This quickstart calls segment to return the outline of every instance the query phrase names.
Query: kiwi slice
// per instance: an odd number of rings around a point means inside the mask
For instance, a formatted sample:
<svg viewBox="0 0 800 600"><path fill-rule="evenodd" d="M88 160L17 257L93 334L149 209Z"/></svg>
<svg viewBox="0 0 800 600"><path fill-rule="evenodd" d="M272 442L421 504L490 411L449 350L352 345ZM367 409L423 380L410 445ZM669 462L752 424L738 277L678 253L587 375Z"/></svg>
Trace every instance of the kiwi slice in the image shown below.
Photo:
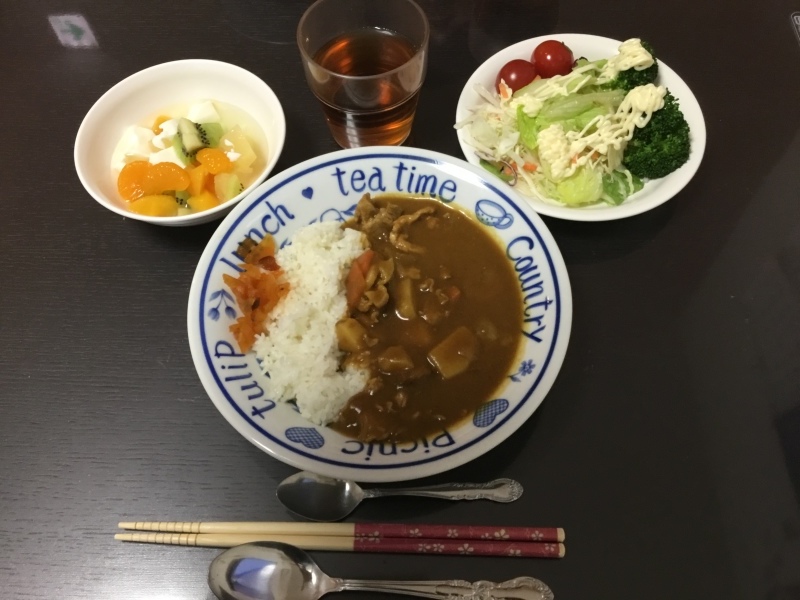
<svg viewBox="0 0 800 600"><path fill-rule="evenodd" d="M203 143L206 147L216 148L219 144L221 138L224 132L222 126L218 123L203 123L201 124L196 124L196 128Z"/></svg>
<svg viewBox="0 0 800 600"><path fill-rule="evenodd" d="M182 137L179 132L173 137L172 142L172 146L175 150L178 157L183 163L186 167L192 164L193 154L189 153L184 146L182 139Z"/></svg>
<svg viewBox="0 0 800 600"><path fill-rule="evenodd" d="M178 156L185 165L190 165L195 155L200 149L208 147L217 147L223 134L223 130L221 125L217 123L213 123L197 124L185 118L181 118L179 122L177 134L173 137L173 145Z"/></svg>
<svg viewBox="0 0 800 600"><path fill-rule="evenodd" d="M242 192L244 188L238 176L232 173L220 173L214 176L214 186L216 195L219 200L224 202L233 198Z"/></svg>
<svg viewBox="0 0 800 600"><path fill-rule="evenodd" d="M176 191L175 194L176 202L179 206L184 207L188 207L188 202L190 195L188 191Z"/></svg>
<svg viewBox="0 0 800 600"><path fill-rule="evenodd" d="M178 125L178 131L176 135L180 138L184 152L192 156L200 149L206 146L196 124L185 118L180 118Z"/></svg>

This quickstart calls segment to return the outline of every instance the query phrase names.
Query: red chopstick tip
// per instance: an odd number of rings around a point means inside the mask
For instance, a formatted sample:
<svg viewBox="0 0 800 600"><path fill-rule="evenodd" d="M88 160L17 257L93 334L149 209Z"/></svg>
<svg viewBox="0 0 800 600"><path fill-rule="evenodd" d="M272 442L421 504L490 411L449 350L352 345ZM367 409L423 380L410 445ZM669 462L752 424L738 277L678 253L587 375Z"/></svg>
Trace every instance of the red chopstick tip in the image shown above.
<svg viewBox="0 0 800 600"><path fill-rule="evenodd" d="M557 528L557 541L560 542L564 542L565 540L565 530L562 528Z"/></svg>
<svg viewBox="0 0 800 600"><path fill-rule="evenodd" d="M558 548L558 557L562 559L565 555L566 551L565 546L563 543L559 543Z"/></svg>

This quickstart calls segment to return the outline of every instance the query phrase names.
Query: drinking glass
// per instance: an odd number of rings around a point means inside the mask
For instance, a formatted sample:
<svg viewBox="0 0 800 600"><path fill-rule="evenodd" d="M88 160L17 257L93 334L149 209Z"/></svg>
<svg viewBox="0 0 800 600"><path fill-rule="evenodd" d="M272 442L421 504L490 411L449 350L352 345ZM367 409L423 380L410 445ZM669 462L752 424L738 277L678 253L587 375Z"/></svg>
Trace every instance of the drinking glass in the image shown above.
<svg viewBox="0 0 800 600"><path fill-rule="evenodd" d="M298 25L297 39L307 80L312 91L319 101L334 139L343 148L377 145L398 145L403 143L410 133L421 87L426 73L429 33L429 24L424 12L413 0L317 0L303 15Z"/></svg>

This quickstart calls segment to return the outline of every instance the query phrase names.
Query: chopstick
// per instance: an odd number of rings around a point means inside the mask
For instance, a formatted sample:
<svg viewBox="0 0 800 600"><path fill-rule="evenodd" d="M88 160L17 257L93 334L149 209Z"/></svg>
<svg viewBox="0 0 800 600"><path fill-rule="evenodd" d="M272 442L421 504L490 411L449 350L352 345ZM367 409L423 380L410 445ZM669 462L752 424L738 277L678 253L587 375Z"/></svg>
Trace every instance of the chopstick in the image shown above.
<svg viewBox="0 0 800 600"><path fill-rule="evenodd" d="M330 535L283 535L219 533L178 533L132 532L115 534L115 539L123 541L157 544L227 548L251 542L268 541L290 544L306 550L424 554L561 558L565 555L565 547L563 543L524 542L500 540L464 540L419 538L415 539L393 538L376 538Z"/></svg>
<svg viewBox="0 0 800 600"><path fill-rule="evenodd" d="M295 522L144 522L119 522L120 529L169 533L214 534L316 536L337 536L359 538L381 539L386 538L413 539L473 540L507 542L511 541L549 543L559 543L564 541L566 532L561 528L541 527L485 526L385 523L317 523Z"/></svg>

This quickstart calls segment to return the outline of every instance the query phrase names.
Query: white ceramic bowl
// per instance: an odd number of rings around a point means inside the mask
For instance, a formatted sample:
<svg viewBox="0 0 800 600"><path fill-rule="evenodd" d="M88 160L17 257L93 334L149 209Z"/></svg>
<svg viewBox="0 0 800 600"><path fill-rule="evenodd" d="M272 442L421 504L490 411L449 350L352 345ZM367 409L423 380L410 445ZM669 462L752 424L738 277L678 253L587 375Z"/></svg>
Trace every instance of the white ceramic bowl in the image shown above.
<svg viewBox="0 0 800 600"><path fill-rule="evenodd" d="M679 102L682 111L690 127L691 149L688 162L665 178L647 181L642 190L630 196L620 206L613 206L603 203L582 207L571 207L550 199L531 194L525 196L532 207L540 214L563 219L581 221L605 221L633 216L655 208L673 197L691 180L701 163L706 144L706 128L702 112L694 95L686 83L668 66L659 58L659 74L657 84L666 86ZM464 86L457 105L455 121L459 122L468 116L473 108L484 102L475 90L475 84L480 84L493 91L497 74L504 64L514 59L530 60L531 54L538 44L547 39L563 41L573 52L574 56L595 60L612 56L617 53L621 41L597 36L578 34L554 34L519 42L500 51L481 64ZM480 162L463 129L457 131L462 151L469 162L478 166Z"/></svg>
<svg viewBox="0 0 800 600"><path fill-rule="evenodd" d="M554 381L565 356L572 321L572 299L565 265L553 238L538 215L513 190L482 169L447 155L408 147L369 147L340 151L310 159L271 178L236 206L214 233L200 259L191 286L188 307L188 335L195 368L211 400L232 426L251 442L274 457L295 467L360 481L397 481L423 477L454 468L487 452L512 434L540 405ZM352 215L363 191L406 192L410 173L426 186L425 191L442 191L441 196L476 217L502 244L519 277L521 294L525 297L525 319L520 332L520 355L504 382L470 419L428 439L409 444L362 443L305 420L290 404L273 402L269 380L261 371L254 353L240 354L229 328L240 314L234 298L222 279L224 274L236 275L236 252L241 240L272 234L280 247L302 226L320 220L342 221Z"/></svg>
<svg viewBox="0 0 800 600"><path fill-rule="evenodd" d="M89 194L103 206L126 217L165 226L185 226L203 223L221 218L237 203L260 184L273 169L283 148L286 128L283 110L279 101L270 87L253 73L234 65L213 60L191 59L165 63L145 69L126 78L107 91L90 109L79 128L74 147L74 160L78 176ZM137 124L167 107L207 99L227 103L247 112L262 130L267 142L267 159L264 167L252 183L239 195L210 210L187 215L171 217L156 217L137 214L130 211L119 196L111 167L112 154L126 127Z"/></svg>

